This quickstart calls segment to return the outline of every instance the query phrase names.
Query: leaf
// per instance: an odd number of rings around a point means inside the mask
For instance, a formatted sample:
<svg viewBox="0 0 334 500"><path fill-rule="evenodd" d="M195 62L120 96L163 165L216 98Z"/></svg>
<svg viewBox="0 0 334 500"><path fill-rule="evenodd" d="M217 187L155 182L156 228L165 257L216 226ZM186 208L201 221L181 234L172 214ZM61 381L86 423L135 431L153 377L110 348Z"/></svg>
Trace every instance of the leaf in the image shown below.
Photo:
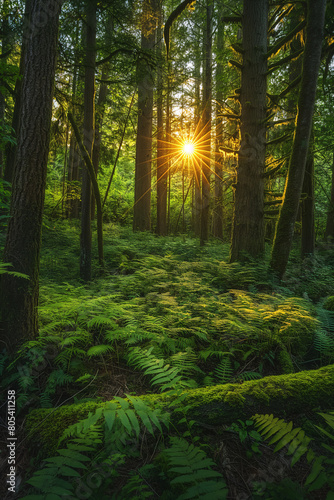
<svg viewBox="0 0 334 500"><path fill-rule="evenodd" d="M132 426L127 415L123 409L119 409L117 412L117 416L118 416L122 424L127 430L130 435L132 431Z"/></svg>
<svg viewBox="0 0 334 500"><path fill-rule="evenodd" d="M150 420L146 412L141 410L138 410L137 413L138 414L147 430L153 435L154 435L154 431Z"/></svg>
<svg viewBox="0 0 334 500"><path fill-rule="evenodd" d="M106 424L110 432L111 432L115 421L116 415L116 410L113 410L105 409L104 412L103 412Z"/></svg>
<svg viewBox="0 0 334 500"><path fill-rule="evenodd" d="M78 461L90 461L90 458L76 451L68 449L60 449L62 450L57 450L60 455L71 458Z"/></svg>

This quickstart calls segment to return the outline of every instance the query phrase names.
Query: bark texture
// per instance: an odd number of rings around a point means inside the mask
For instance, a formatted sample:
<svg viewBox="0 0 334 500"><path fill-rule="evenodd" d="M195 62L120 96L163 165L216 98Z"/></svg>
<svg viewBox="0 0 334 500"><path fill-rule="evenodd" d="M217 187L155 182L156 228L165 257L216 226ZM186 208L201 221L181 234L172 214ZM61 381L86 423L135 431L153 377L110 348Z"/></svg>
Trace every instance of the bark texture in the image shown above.
<svg viewBox="0 0 334 500"><path fill-rule="evenodd" d="M327 215L327 220L326 224L325 237L326 239L331 238L333 242L334 240L334 155L333 153L332 174L331 187L331 191L329 207Z"/></svg>
<svg viewBox="0 0 334 500"><path fill-rule="evenodd" d="M306 40L303 61L303 70L298 102L298 112L292 150L287 178L283 197L283 201L276 229L271 259L270 266L276 276L281 279L285 272L292 244L295 223L297 216L309 146L316 93L317 82L321 55L325 14L326 0L309 0L307 5L308 9L306 32Z"/></svg>
<svg viewBox="0 0 334 500"><path fill-rule="evenodd" d="M83 143L88 153L90 158L92 158L93 145L94 141L95 113L95 74L96 52L96 1L87 0L86 7L86 47L85 70L84 109L83 136ZM83 281L91 281L91 248L92 244L91 221L91 181L88 169L86 165L84 165L82 173L81 217L80 254L80 276Z"/></svg>
<svg viewBox="0 0 334 500"><path fill-rule="evenodd" d="M159 26L157 32L157 56L158 60L157 79L157 231L156 229L157 234L163 236L167 234L167 192L168 170L168 161L165 155L166 148L165 146L166 142L164 131L163 95L163 65L162 42L162 6L160 0L159 5Z"/></svg>
<svg viewBox="0 0 334 500"><path fill-rule="evenodd" d="M39 266L40 256L41 232L50 132L55 69L58 35L58 24L61 2L56 0L33 0L31 6L31 17L26 44L20 111L20 123L12 195L11 212L4 252L4 261L12 263L13 270L27 274L29 281L7 275L2 275L0 292L1 298L2 339L9 350L13 350L16 344L37 334L37 319Z"/></svg>
<svg viewBox="0 0 334 500"><path fill-rule="evenodd" d="M150 56L153 51L155 40L155 28L156 20L154 14L155 0L145 0L143 8L143 16L141 42L142 56L138 64L137 70L138 86L138 116L136 146L135 187L135 198L133 224L133 229L141 231L150 230L151 226L151 172L152 150L152 130L153 108L153 73L151 63Z"/></svg>
<svg viewBox="0 0 334 500"><path fill-rule="evenodd" d="M212 27L213 5L211 0L207 0L206 5L206 19L204 33L204 69L203 92L203 105L201 139L201 149L203 152L203 158L201 164L201 170L202 184L200 240L201 246L208 240L209 236L210 199L211 156L211 129L212 107Z"/></svg>
<svg viewBox="0 0 334 500"><path fill-rule="evenodd" d="M240 129L241 139L236 177L235 194L232 234L231 262L244 259L247 254L254 258L260 257L264 251L264 186L263 175L265 163L265 147L266 133L265 126L267 99L266 95L267 85L267 40L268 0L244 0L243 19L243 40L242 44L244 52L242 69L240 102L241 106L241 122Z"/></svg>

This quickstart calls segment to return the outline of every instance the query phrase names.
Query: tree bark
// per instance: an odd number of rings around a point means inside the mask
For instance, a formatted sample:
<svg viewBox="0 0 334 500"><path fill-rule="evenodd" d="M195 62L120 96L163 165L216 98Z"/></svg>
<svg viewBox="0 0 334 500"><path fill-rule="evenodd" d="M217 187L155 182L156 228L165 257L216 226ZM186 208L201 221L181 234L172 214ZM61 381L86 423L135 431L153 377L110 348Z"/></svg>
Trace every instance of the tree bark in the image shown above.
<svg viewBox="0 0 334 500"><path fill-rule="evenodd" d="M8 227L4 253L4 261L12 263L14 270L29 275L29 281L6 274L2 276L0 292L1 315L3 328L1 336L8 349L13 350L18 343L26 339L34 338L38 329L37 313L39 286L39 269L42 221L49 145L58 32L58 25L61 3L57 0L31 0L31 21L27 35L22 86L20 113L20 125L15 166L15 174L12 191L11 216Z"/></svg>
<svg viewBox="0 0 334 500"><path fill-rule="evenodd" d="M154 6L155 0L145 0L143 7L143 13L141 43L142 55L137 67L138 89L138 116L136 146L135 187L135 198L133 222L133 230L145 231L151 229L151 172L152 150L152 130L153 108L153 72L151 66L152 62L147 60L153 52L155 40L155 30L156 22Z"/></svg>
<svg viewBox="0 0 334 500"><path fill-rule="evenodd" d="M332 242L334 242L334 154L333 152L332 174L331 187L331 191L329 207L327 215L326 227L325 234L325 238L327 239L331 239Z"/></svg>
<svg viewBox="0 0 334 500"><path fill-rule="evenodd" d="M322 46L325 14L326 0L309 0L306 32L306 40L303 61L303 70L298 102L298 111L292 151L286 183L283 197L283 201L276 229L270 264L270 268L279 279L283 277L288 261L293 239L294 229L303 183L312 125L312 120L314 108L318 75L320 63Z"/></svg>
<svg viewBox="0 0 334 500"><path fill-rule="evenodd" d="M204 68L203 91L203 106L201 136L201 150L203 150L203 158L201 164L202 171L201 174L202 179L201 214L201 222L200 243L202 247L209 237L210 198L211 157L211 126L212 104L212 27L213 7L212 0L207 0L206 5L206 17L204 33Z"/></svg>
<svg viewBox="0 0 334 500"><path fill-rule="evenodd" d="M95 94L95 74L96 52L96 0L91 1L87 0L86 7L86 47L85 70L84 109L83 136L83 143L88 153L90 158L92 158L93 145L94 139L95 113L95 106L94 102ZM80 278L84 281L91 281L91 247L92 243L91 222L91 182L89 173L86 165L84 165L82 175L81 215L80 257Z"/></svg>
<svg viewBox="0 0 334 500"><path fill-rule="evenodd" d="M156 231L158 235L165 236L167 233L167 199L168 161L165 154L166 148L166 140L164 132L163 94L163 63L162 40L163 33L162 32L162 5L161 0L159 2L159 15L157 35L158 42L157 49L158 66L157 73L157 227Z"/></svg>
<svg viewBox="0 0 334 500"><path fill-rule="evenodd" d="M236 178L231 251L231 262L242 260L249 255L254 258L262 257L264 251L264 186L263 175L265 163L265 150L266 131L265 124L267 100L266 92L267 88L267 35L268 13L268 0L260 0L256 2L252 0L244 0L243 17L243 65L242 69L240 102L241 106L241 123L240 127L241 139Z"/></svg>
<svg viewBox="0 0 334 500"><path fill-rule="evenodd" d="M215 169L214 188L215 192L214 199L214 212L213 229L215 237L221 240L223 239L223 168L223 160L220 155L219 148L223 141L222 134L222 127L218 117L221 110L224 97L224 87L223 80L224 70L222 60L221 60L224 47L224 25L221 21L218 23L217 36L217 40L216 71L215 77L216 81L216 126L215 149ZM218 19L222 18L223 10L221 5L219 5L218 15Z"/></svg>
<svg viewBox="0 0 334 500"><path fill-rule="evenodd" d="M305 168L305 172L302 190L301 210L302 214L301 257L303 258L310 255L313 255L315 250L315 228L314 211L315 207L314 188L314 137L312 133L309 146L307 159Z"/></svg>

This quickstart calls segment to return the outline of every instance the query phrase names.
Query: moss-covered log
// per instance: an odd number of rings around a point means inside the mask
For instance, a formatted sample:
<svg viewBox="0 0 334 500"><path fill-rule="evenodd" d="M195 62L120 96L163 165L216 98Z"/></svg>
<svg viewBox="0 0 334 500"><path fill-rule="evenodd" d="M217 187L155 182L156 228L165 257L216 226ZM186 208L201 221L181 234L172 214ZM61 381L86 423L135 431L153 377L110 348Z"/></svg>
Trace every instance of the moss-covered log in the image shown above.
<svg viewBox="0 0 334 500"><path fill-rule="evenodd" d="M191 407L189 415L200 423L215 425L228 424L238 419L250 418L254 413L272 413L280 417L290 417L314 409L329 409L333 407L334 384L334 364L319 369L300 372L293 374L265 377L263 379L245 382L241 384L227 384L195 389L187 391L181 405ZM78 421L106 403L100 403L89 402L81 404L66 406L51 410L40 409L32 411L27 419L26 428L31 439L48 450L54 449L65 428ZM176 396L172 396L167 393L144 395L142 398L147 404L158 405L170 410L172 414L179 418L174 405Z"/></svg>

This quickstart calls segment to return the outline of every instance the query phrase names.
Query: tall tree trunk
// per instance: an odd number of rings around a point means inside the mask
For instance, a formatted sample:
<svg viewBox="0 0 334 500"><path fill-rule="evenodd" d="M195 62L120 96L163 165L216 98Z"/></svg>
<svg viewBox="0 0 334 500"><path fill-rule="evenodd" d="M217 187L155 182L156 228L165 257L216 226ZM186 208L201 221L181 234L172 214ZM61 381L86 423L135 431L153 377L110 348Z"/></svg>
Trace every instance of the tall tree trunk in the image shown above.
<svg viewBox="0 0 334 500"><path fill-rule="evenodd" d="M260 257L264 251L264 186L263 175L265 163L265 127L267 96L266 98L267 80L267 36L268 14L268 0L244 0L243 15L243 66L242 70L240 102L241 106L241 122L240 129L241 135L235 192L235 197L232 232L231 261L242 260L247 253L254 258Z"/></svg>
<svg viewBox="0 0 334 500"><path fill-rule="evenodd" d="M212 100L212 25L213 7L212 0L207 0L206 5L206 20L204 34L204 68L203 91L203 99L202 128L201 133L203 140L201 147L203 151L202 170L202 193L201 216L201 225L200 242L202 246L209 238L210 183L211 171L211 128Z"/></svg>
<svg viewBox="0 0 334 500"><path fill-rule="evenodd" d="M329 207L327 215L327 220L326 224L325 237L326 239L330 238L333 243L334 241L334 154L333 152L332 174L331 187L331 191Z"/></svg>
<svg viewBox="0 0 334 500"><path fill-rule="evenodd" d="M193 229L195 236L200 237L201 206L201 174L198 162L193 162L194 174L194 188L193 192L192 215L192 223ZM195 108L194 112L195 124L195 130L198 131L198 129L201 117L200 107L201 107L200 89L201 71L201 56L200 51L198 46L195 50L194 74L195 84Z"/></svg>
<svg viewBox="0 0 334 500"><path fill-rule="evenodd" d="M17 139L18 138L21 112L21 94L23 82L22 78L25 70L24 67L27 44L30 34L31 18L32 12L33 0L26 0L25 5L22 39L20 64L19 73L15 86L14 97L15 100L12 121L12 128ZM17 147L16 144L8 143L6 147L6 158L4 175L4 179L8 182L12 183L14 176L14 171Z"/></svg>
<svg viewBox="0 0 334 500"><path fill-rule="evenodd" d="M146 52L146 56L142 56L137 67L138 89L138 116L136 146L135 187L135 198L133 224L133 229L143 231L151 229L151 172L152 150L152 130L153 108L153 72L151 66L152 62L146 59L154 50L156 20L155 15L155 0L145 0L143 7L141 42L142 53Z"/></svg>
<svg viewBox="0 0 334 500"><path fill-rule="evenodd" d="M100 156L101 145L102 137L102 127L106 103L109 89L107 84L103 80L107 80L109 73L109 69L107 66L103 68L101 79L102 79L100 86L99 95L96 108L95 125L95 135L92 154L92 162L94 166L95 174L97 178L99 168ZM95 207L96 205L94 193L92 193L91 218L94 219L95 213Z"/></svg>
<svg viewBox="0 0 334 500"><path fill-rule="evenodd" d="M302 231L301 252L301 256L303 257L314 254L315 246L315 229L314 210L315 206L314 191L314 136L312 132L309 147L305 170L302 192L301 210L302 212Z"/></svg>
<svg viewBox="0 0 334 500"><path fill-rule="evenodd" d="M1 335L9 350L14 349L15 345L21 341L36 336L38 327L37 322L38 292L41 233L51 121L53 93L58 34L58 24L61 2L57 0L31 0L31 23L26 45L20 109L21 113L12 196L11 212L4 252L4 261L12 263L13 270L29 275L29 280L7 275L2 275L0 292L1 316L3 328Z"/></svg>
<svg viewBox="0 0 334 500"><path fill-rule="evenodd" d="M302 188L310 138L315 100L322 45L326 0L309 0L306 33L306 40L303 61L303 70L298 102L298 111L292 151L283 198L283 202L277 224L271 258L270 267L279 279L283 277L288 262L294 231L294 226L297 215Z"/></svg>
<svg viewBox="0 0 334 500"><path fill-rule="evenodd" d="M7 62L7 53L9 50L9 34L10 30L9 25L9 9L8 0L4 0L4 1L1 7L1 13L2 21L0 25L1 35L1 61L3 66L5 66ZM0 127L4 127L5 123L6 98L3 85L4 81L3 77L0 72ZM2 148L0 148L0 178L2 178L4 173L4 152Z"/></svg>
<svg viewBox="0 0 334 500"><path fill-rule="evenodd" d="M96 52L96 0L87 0L86 7L86 47L85 70L84 109L83 136L83 143L91 159L94 139L95 111L94 101L95 93L95 74ZM89 173L86 165L84 165L82 175L81 219L80 256L80 276L82 280L87 281L91 280L91 246L92 242L91 223L91 182Z"/></svg>
<svg viewBox="0 0 334 500"><path fill-rule="evenodd" d="M157 72L157 229L156 231L158 235L167 235L167 185L168 163L165 153L166 149L166 140L164 134L163 91L163 63L162 40L163 33L162 32L162 2L159 0L159 14L157 36L158 43L157 48L158 67Z"/></svg>
<svg viewBox="0 0 334 500"><path fill-rule="evenodd" d="M222 179L223 175L223 159L220 159L219 147L223 140L222 137L222 127L218 120L224 97L224 89L223 78L224 70L221 58L224 47L224 25L222 21L218 22L217 37L216 71L215 77L216 81L216 119L215 156L215 170L214 187L215 191L214 200L214 210L213 233L216 238L223 239L223 183ZM221 4L219 4L218 11L218 19L222 19L223 10Z"/></svg>

